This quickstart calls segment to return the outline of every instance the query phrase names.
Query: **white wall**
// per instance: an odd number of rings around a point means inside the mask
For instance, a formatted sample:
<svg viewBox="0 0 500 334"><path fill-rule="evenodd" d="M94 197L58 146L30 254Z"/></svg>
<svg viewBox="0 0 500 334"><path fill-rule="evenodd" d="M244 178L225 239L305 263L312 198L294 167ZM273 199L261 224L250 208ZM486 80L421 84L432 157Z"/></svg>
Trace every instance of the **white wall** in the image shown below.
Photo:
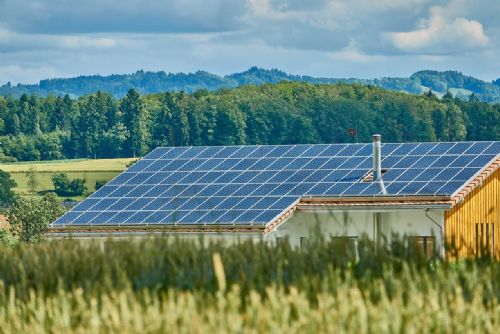
<svg viewBox="0 0 500 334"><path fill-rule="evenodd" d="M300 243L300 237L309 237L317 228L321 233L331 236L344 236L359 237L364 234L375 240L374 217L375 210L329 210L325 209L317 210L310 209L306 211L299 209L287 220L266 236L266 240L271 241L275 241L277 237L288 237L291 244L298 246ZM442 245L442 239L441 230L432 220L444 227L444 210L428 210L426 215L426 209L401 209L399 210L391 210L377 211L381 213L381 233L390 239L391 233L396 233L401 236L405 235L410 236L435 236L438 245Z"/></svg>
<svg viewBox="0 0 500 334"><path fill-rule="evenodd" d="M411 209L391 210L367 210L312 209L304 210L298 209L293 215L274 230L263 237L260 233L207 233L203 234L205 241L220 240L230 243L246 240L258 241L263 239L269 242L275 242L278 237L282 238L287 237L293 246L300 246L300 237L309 237L317 230L327 236L342 236L359 237L364 234L375 240L374 217L375 212L381 212L381 232L389 239L393 232L403 236L435 236L438 247L442 248L442 231L431 219L444 228L444 210ZM92 238L125 237L123 238L153 236L151 233L103 233L99 235L80 233L71 235L75 238L82 239ZM200 234L196 233L158 233L159 236L200 239ZM70 235L49 234L47 238L64 238Z"/></svg>

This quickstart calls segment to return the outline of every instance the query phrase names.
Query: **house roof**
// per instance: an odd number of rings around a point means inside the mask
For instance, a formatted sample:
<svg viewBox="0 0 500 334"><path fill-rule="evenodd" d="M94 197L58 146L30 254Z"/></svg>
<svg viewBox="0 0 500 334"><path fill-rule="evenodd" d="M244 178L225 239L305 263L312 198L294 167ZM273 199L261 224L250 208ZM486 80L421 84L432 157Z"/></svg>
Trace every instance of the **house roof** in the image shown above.
<svg viewBox="0 0 500 334"><path fill-rule="evenodd" d="M382 144L382 168L387 171L383 174L384 193L379 182L374 182L368 177L372 171L372 144L340 144L192 147L157 148L131 167L53 223L50 228L117 228L183 226L233 226L245 229L250 226L266 229L293 212L298 205L318 205L326 203L340 205L354 205L361 202L380 203L391 201L403 205L412 201L433 203L442 202L452 205L455 199L467 195L479 178L485 178L498 167L500 156L500 142L483 142L427 143L392 143Z"/></svg>

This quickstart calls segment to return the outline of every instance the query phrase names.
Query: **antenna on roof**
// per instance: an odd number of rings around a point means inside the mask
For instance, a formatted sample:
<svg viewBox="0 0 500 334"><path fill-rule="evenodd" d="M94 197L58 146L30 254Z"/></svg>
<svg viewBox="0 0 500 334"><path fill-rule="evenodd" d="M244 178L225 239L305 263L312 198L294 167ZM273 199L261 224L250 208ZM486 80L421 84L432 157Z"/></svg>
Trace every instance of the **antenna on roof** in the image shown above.
<svg viewBox="0 0 500 334"><path fill-rule="evenodd" d="M375 134L372 136L373 140L373 181L378 182L379 182L381 189L382 194L386 195L387 194L384 183L383 182L382 176L381 155L381 135L379 134Z"/></svg>

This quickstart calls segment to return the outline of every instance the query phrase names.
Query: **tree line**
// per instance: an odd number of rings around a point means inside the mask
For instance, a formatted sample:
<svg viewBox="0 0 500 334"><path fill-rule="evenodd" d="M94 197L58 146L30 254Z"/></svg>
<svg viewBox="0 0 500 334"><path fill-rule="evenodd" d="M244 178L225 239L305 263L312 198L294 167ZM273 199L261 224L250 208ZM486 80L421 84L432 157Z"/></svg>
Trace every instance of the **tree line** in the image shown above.
<svg viewBox="0 0 500 334"><path fill-rule="evenodd" d="M467 101L455 99L448 93L441 100L431 93L418 95L389 91L377 87L352 84L313 84L293 82L255 86L244 86L234 89L224 89L212 92L203 89L190 94L182 92L170 92L141 95L132 88L123 98L117 99L106 93L98 92L75 99L68 97L23 95L19 98L0 96L0 160L5 161L24 161L72 158L107 158L141 156L158 146L320 143L368 142L373 132L382 133L386 142L485 140L500 140L500 104L489 104L481 102L473 96Z"/></svg>

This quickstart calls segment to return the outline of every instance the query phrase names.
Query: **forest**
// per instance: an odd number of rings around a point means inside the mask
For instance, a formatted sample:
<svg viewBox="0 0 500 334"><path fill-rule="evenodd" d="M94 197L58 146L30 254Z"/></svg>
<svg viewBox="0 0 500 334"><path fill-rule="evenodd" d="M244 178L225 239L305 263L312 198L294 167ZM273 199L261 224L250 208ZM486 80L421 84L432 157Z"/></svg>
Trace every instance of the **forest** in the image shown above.
<svg viewBox="0 0 500 334"><path fill-rule="evenodd" d="M98 92L73 99L68 96L50 96L23 95L19 97L0 97L0 158L2 162L86 158L139 157L159 146L316 143L368 142L373 133L381 133L385 142L427 141L500 140L500 105L481 102L472 95L468 101L454 98L449 93L440 98L431 93L416 95L385 90L378 87L354 84L314 84L295 82L283 82L277 84L251 85L213 91L202 89L193 93L169 92L141 95L132 88L124 97L119 99L108 93Z"/></svg>

